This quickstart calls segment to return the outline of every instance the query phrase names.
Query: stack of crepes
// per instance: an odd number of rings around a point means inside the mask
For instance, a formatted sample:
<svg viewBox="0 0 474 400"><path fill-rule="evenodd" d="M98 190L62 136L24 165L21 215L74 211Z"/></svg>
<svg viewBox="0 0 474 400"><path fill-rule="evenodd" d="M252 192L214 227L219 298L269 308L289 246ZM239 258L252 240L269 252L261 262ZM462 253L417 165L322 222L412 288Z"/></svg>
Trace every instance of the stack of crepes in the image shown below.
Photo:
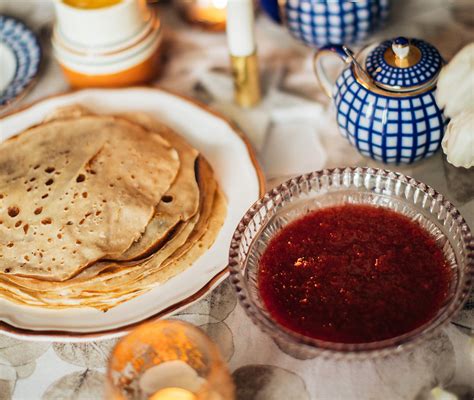
<svg viewBox="0 0 474 400"><path fill-rule="evenodd" d="M0 297L25 305L53 308L76 307L91 307L106 310L145 292L183 271L211 246L223 223L226 212L226 201L214 178L212 169L204 157L178 134L146 114L126 114L118 116L95 115L82 107L71 106L57 111L43 122L0 144Z"/></svg>

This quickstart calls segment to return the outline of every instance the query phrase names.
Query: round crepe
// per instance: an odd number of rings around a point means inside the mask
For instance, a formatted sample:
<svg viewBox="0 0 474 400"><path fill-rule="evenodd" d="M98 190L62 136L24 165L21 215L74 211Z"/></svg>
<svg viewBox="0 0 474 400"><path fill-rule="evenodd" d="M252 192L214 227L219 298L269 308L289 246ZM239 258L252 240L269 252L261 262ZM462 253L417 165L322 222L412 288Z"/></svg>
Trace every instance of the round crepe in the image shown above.
<svg viewBox="0 0 474 400"><path fill-rule="evenodd" d="M191 146L179 135L163 124L155 120L146 113L126 113L119 116L137 124L152 133L156 133L169 142L171 146L177 150L180 160L180 167L176 178L172 185L163 197L157 207L154 215L143 234L124 254L120 255L115 259L124 261L144 258L160 248L180 221L187 221L198 211L199 203L199 189L196 178L195 167L198 151ZM46 121L73 118L94 114L82 106L78 105L72 105L57 109L51 114L47 116Z"/></svg>
<svg viewBox="0 0 474 400"><path fill-rule="evenodd" d="M0 252L0 274L10 274L59 281L63 281L73 276L98 259L119 257L141 236L154 213L155 208L176 177L180 164L177 152L159 134L152 135L141 127L126 120L113 117L84 116L79 118L52 121L32 128L0 144L0 242L5 243Z"/></svg>

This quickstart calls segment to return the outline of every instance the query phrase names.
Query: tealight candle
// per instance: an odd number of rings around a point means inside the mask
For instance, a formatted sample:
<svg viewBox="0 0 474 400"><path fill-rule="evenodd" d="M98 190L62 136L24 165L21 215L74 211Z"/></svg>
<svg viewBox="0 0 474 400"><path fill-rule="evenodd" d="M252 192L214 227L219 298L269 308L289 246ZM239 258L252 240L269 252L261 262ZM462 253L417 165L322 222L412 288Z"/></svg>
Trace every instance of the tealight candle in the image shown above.
<svg viewBox="0 0 474 400"><path fill-rule="evenodd" d="M244 107L250 107L256 105L260 100L260 83L256 50L254 13L253 0L229 0L227 8L227 38L229 50L231 57L232 71L234 79L234 83L235 99L238 104Z"/></svg>
<svg viewBox="0 0 474 400"><path fill-rule="evenodd" d="M234 389L229 372L222 360L217 348L203 332L190 324L175 320L171 321L162 320L160 321L141 325L118 343L111 354L107 376L107 398L115 400L141 399L158 400L234 400Z"/></svg>
<svg viewBox="0 0 474 400"><path fill-rule="evenodd" d="M199 25L206 29L210 30L221 31L225 29L226 23L226 12L227 0L181 0L178 4L183 15L186 20Z"/></svg>

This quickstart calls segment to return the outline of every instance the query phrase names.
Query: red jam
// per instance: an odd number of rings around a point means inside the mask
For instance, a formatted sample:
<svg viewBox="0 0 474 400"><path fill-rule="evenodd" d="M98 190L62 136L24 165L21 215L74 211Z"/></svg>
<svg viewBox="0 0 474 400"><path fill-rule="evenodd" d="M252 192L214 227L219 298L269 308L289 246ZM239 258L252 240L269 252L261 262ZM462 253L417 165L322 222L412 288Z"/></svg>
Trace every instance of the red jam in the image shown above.
<svg viewBox="0 0 474 400"><path fill-rule="evenodd" d="M287 225L271 240L261 259L259 269L259 289L265 305L272 316L277 322L291 330L313 338L339 343L366 343L390 338L409 332L430 320L440 308L447 295L451 280L450 270L442 252L430 235L420 226L406 217L388 209L362 205L344 205L315 211Z"/></svg>

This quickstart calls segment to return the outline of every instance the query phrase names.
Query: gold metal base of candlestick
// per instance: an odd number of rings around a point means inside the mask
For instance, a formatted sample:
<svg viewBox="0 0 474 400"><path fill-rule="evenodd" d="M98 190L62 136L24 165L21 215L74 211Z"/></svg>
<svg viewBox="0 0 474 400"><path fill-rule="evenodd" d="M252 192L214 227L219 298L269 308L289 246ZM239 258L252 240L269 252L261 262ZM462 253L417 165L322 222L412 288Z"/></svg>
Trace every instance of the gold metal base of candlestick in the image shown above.
<svg viewBox="0 0 474 400"><path fill-rule="evenodd" d="M234 94L236 103L243 107L251 107L259 103L261 99L260 78L259 74L257 54L255 52L248 56L231 56L232 71L234 82Z"/></svg>

